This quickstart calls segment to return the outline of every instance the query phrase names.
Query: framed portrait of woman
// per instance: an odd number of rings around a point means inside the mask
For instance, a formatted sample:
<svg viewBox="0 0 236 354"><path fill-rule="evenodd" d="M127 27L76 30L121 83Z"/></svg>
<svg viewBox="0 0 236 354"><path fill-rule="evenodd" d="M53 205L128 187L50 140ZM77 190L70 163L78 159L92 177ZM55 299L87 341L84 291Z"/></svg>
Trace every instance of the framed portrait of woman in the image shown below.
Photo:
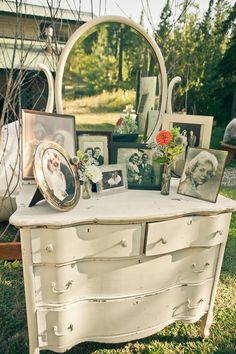
<svg viewBox="0 0 236 354"><path fill-rule="evenodd" d="M161 190L161 179L163 170L163 166L156 162L153 158L153 150L149 148L146 144L130 143L113 143L113 163L125 164L127 172L127 180L129 189L140 189Z"/></svg>
<svg viewBox="0 0 236 354"><path fill-rule="evenodd" d="M225 164L227 156L227 152L222 150L207 149L191 148L191 146L188 150L185 164L178 188L177 193L208 201L212 202L216 202L220 187L223 175L224 169Z"/></svg>
<svg viewBox="0 0 236 354"><path fill-rule="evenodd" d="M73 166L70 162L70 157L64 149L58 144L50 142L43 142L38 145L35 155L34 162L34 176L39 189L42 195L49 203L51 205L57 209L63 211L69 210L75 206L79 199L79 194L80 190L79 185L79 179Z"/></svg>

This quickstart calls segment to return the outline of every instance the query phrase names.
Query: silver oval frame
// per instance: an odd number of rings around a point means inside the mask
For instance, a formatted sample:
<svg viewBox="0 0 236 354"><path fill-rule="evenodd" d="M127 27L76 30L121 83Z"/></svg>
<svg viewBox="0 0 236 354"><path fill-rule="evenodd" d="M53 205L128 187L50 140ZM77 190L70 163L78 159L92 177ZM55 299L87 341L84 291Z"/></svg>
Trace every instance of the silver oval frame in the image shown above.
<svg viewBox="0 0 236 354"><path fill-rule="evenodd" d="M47 200L49 204L58 210L63 211L67 211L75 207L78 202L80 195L80 184L78 176L74 169L73 165L70 162L70 157L64 149L59 145L53 142L48 141L44 141L38 145L35 155L34 162L34 166L33 170L35 179L38 187L43 197ZM54 190L50 188L50 184L48 179L49 175L47 171L45 174L45 155L52 152L60 156L59 161L64 164L71 174L71 181L74 188L74 191L71 196L65 191L66 196L62 199L60 199L55 195ZM66 183L66 176L65 181ZM68 179L68 173L67 176Z"/></svg>
<svg viewBox="0 0 236 354"><path fill-rule="evenodd" d="M148 138L147 143L153 141L156 134L159 131L162 124L163 115L165 111L166 107L167 97L167 77L165 63L160 49L155 41L145 30L142 26L131 20L127 18L120 16L101 16L89 21L77 29L72 35L67 42L61 53L58 64L55 82L55 97L56 109L58 113L63 114L62 97L62 83L65 65L69 54L75 43L80 37L97 25L110 22L118 23L128 25L142 35L147 41L151 47L155 54L158 62L160 66L161 78L161 102L159 116L151 134Z"/></svg>

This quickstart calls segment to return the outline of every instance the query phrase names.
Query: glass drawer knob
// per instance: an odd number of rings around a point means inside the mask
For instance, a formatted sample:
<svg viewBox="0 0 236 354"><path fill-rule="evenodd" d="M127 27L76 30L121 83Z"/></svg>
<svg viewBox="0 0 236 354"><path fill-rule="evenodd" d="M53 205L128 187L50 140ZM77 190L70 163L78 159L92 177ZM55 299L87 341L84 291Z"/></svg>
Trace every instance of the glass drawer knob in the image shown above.
<svg viewBox="0 0 236 354"><path fill-rule="evenodd" d="M52 244L48 244L46 247L46 251L50 253L51 251L52 253L54 249Z"/></svg>
<svg viewBox="0 0 236 354"><path fill-rule="evenodd" d="M128 240L122 239L120 243L122 247L127 247L128 244L127 241Z"/></svg>

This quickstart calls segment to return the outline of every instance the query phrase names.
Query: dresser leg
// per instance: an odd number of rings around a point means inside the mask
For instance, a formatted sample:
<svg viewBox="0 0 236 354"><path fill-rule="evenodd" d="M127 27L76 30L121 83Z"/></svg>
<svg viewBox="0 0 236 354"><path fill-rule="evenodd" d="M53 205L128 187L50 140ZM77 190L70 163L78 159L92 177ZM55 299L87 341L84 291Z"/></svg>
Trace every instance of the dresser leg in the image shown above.
<svg viewBox="0 0 236 354"><path fill-rule="evenodd" d="M209 337L210 333L210 328L213 322L213 312L208 312L207 314L202 317L201 322L200 329L201 333L201 337L204 338L205 338Z"/></svg>

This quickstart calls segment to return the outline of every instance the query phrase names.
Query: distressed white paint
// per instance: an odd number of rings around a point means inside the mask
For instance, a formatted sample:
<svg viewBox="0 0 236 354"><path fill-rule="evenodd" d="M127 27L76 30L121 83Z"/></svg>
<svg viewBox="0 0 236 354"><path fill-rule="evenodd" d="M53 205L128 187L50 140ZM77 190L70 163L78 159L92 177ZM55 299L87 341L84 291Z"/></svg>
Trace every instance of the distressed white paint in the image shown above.
<svg viewBox="0 0 236 354"><path fill-rule="evenodd" d="M64 352L76 344L86 341L95 341L113 343L138 339L152 334L176 321L195 322L202 318L202 336L208 336L213 317L213 309L229 226L231 212L236 209L236 201L219 196L216 204L176 194L177 182L172 181L170 196L163 196L157 191L128 190L120 193L101 197L94 195L91 200L81 200L76 207L68 212L58 212L45 202L41 202L30 208L22 205L11 218L12 223L21 228L21 233L28 325L31 354L38 354L40 350L50 349L59 352Z"/></svg>

